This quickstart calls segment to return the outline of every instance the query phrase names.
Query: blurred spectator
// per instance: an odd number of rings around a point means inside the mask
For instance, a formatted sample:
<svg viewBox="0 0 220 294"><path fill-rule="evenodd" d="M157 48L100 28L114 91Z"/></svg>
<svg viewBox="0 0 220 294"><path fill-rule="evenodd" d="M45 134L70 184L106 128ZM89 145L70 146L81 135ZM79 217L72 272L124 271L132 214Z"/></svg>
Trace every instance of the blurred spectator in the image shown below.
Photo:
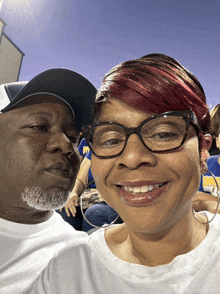
<svg viewBox="0 0 220 294"><path fill-rule="evenodd" d="M220 104L219 104L214 107L210 113L211 117L211 121L210 134L212 135L213 141L212 150L209 151L212 156L209 157L209 154L207 154L207 165L205 168L214 174L219 185L220 183L220 149L219 151L220 143ZM200 184L199 191L205 192L214 195L212 196L217 196L217 188L213 178L209 173L205 173L205 174L201 176L201 180ZM215 154L217 155L212 155Z"/></svg>
<svg viewBox="0 0 220 294"><path fill-rule="evenodd" d="M206 169L210 171L214 174L219 186L220 184L220 127L220 104L217 104L210 112L211 117L211 121L210 134L212 135L213 141L212 145L209 151L211 156L207 159L207 165ZM205 173L205 174L201 176L201 180L199 190L195 197L193 201L194 205L193 206L195 210L207 210L213 213L215 212L217 203L217 188L215 182L213 178L209 173ZM219 211L220 213L220 208Z"/></svg>
<svg viewBox="0 0 220 294"><path fill-rule="evenodd" d="M82 230L82 223L83 217L80 209L78 205L78 202L79 198L78 194L74 192L74 188L70 195L67 203L63 208L58 211L57 211L62 217L62 218L77 230ZM84 162L84 159L89 150L89 148L84 138L82 138L78 147L78 150L80 155L81 165L80 169L84 169L86 165L86 162ZM81 185L79 181L76 181L75 186L74 185L75 190L81 189ZM93 177L92 177L91 170L90 173L92 178L90 180L93 181ZM79 184L80 188L77 188ZM86 181L85 179L86 183L87 185L87 179ZM83 191L84 187L82 190Z"/></svg>
<svg viewBox="0 0 220 294"><path fill-rule="evenodd" d="M217 104L211 111L210 113L211 117L211 123L210 134L211 134L213 139L213 143L209 151L210 155L216 155L220 154L220 117L220 104Z"/></svg>
<svg viewBox="0 0 220 294"><path fill-rule="evenodd" d="M204 169L211 171L215 176L219 186L220 184L220 144L220 104L218 104L210 111L211 118L211 122L210 133L212 136L213 142L209 152L211 156L207 155L207 164ZM210 212L215 213L217 204L217 188L215 182L213 178L209 173L205 173L205 174L201 176L201 180L199 190L193 200L193 207L196 211L205 210ZM220 213L220 207L217 212Z"/></svg>
<svg viewBox="0 0 220 294"><path fill-rule="evenodd" d="M201 180L200 184L199 191L208 193L214 195L212 196L217 196L217 188L215 182L213 178L209 173L205 173L205 174L201 176ZM207 164L208 170L214 174L218 183L219 187L220 185L220 155L213 155L215 156L210 156L207 160Z"/></svg>
<svg viewBox="0 0 220 294"><path fill-rule="evenodd" d="M82 163L82 161L86 155L89 151L90 150L89 147L86 142L85 138L81 138L83 139L80 141L79 147L78 145L78 150L80 155L81 161Z"/></svg>

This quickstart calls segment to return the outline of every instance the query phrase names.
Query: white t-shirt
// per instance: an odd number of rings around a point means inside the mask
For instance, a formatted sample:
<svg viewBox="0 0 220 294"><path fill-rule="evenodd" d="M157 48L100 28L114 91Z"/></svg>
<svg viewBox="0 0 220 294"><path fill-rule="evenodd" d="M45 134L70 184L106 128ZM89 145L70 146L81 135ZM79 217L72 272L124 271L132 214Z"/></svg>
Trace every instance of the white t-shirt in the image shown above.
<svg viewBox="0 0 220 294"><path fill-rule="evenodd" d="M46 266L55 253L66 245L75 241L79 238L87 237L86 233L77 231L66 222L62 218L58 213L54 212L50 219L40 224L22 224L9 221L0 218L0 294L14 294L27 293L29 288L33 288L33 283L37 278L40 273Z"/></svg>
<svg viewBox="0 0 220 294"><path fill-rule="evenodd" d="M104 229L101 229L92 234L87 238L82 239L58 253L50 262L48 266L41 275L31 293L70 294L165 294L180 294L185 293L190 294L215 294L220 293L220 215L217 215L215 219L210 225L209 231L204 241L192 251L186 254L178 256L169 264L155 267L149 267L141 265L128 263L117 258L110 250L104 238ZM213 215L206 213L209 217Z"/></svg>

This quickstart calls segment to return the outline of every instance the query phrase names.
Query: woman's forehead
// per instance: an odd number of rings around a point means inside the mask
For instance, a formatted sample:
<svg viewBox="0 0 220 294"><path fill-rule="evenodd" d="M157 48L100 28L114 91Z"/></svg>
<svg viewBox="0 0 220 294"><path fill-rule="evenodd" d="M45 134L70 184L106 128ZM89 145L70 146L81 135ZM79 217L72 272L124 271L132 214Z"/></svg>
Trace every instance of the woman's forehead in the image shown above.
<svg viewBox="0 0 220 294"><path fill-rule="evenodd" d="M109 113L117 115L117 114L120 115L119 111L119 107L120 109L124 109L124 111L136 112L141 114L146 113L144 114L152 116L150 115L159 114L157 113L153 113L149 110L150 111L143 111L138 109L119 99L114 97L110 97L106 102L102 102L101 104L100 111L100 115L106 115Z"/></svg>
<svg viewBox="0 0 220 294"><path fill-rule="evenodd" d="M119 100L119 99L113 97L102 103L98 121L101 122L110 122L108 121L122 123L125 121L129 121L132 125L132 121L136 120L140 120L141 121L148 118L153 116L157 114L138 110L124 102Z"/></svg>

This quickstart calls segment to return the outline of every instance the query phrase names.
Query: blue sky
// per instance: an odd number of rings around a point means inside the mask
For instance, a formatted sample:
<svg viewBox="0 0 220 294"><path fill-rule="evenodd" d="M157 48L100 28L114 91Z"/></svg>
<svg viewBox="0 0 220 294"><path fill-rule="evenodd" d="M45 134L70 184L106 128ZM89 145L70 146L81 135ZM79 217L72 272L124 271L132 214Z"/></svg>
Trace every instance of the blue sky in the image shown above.
<svg viewBox="0 0 220 294"><path fill-rule="evenodd" d="M140 57L150 53L164 53L176 59L192 72L200 81L205 91L210 109L220 101L220 1L214 0L187 0L183 1L177 0L114 0L108 1L102 0L3 0L0 16L7 24L5 32L25 54L20 74L20 80L29 80L37 74L46 69L56 67L69 68L87 77L96 87L100 86L103 76L115 65L123 61Z"/></svg>

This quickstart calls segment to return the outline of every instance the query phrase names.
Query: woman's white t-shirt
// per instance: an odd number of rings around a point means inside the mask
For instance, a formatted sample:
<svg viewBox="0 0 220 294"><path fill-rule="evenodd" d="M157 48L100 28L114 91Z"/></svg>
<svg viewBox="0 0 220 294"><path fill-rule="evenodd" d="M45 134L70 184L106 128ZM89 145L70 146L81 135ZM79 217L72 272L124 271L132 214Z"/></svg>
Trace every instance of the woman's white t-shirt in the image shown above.
<svg viewBox="0 0 220 294"><path fill-rule="evenodd" d="M177 256L171 263L165 265L154 267L149 267L125 262L116 257L110 250L105 240L104 233L105 229L101 229L90 235L88 239L84 238L67 247L53 258L46 269L40 276L32 293L71 294L117 294L170 294L174 293L201 294L215 294L220 293L220 215L217 215L213 222L210 223L208 234L201 244L192 251L186 254ZM207 213L210 219L213 215Z"/></svg>

